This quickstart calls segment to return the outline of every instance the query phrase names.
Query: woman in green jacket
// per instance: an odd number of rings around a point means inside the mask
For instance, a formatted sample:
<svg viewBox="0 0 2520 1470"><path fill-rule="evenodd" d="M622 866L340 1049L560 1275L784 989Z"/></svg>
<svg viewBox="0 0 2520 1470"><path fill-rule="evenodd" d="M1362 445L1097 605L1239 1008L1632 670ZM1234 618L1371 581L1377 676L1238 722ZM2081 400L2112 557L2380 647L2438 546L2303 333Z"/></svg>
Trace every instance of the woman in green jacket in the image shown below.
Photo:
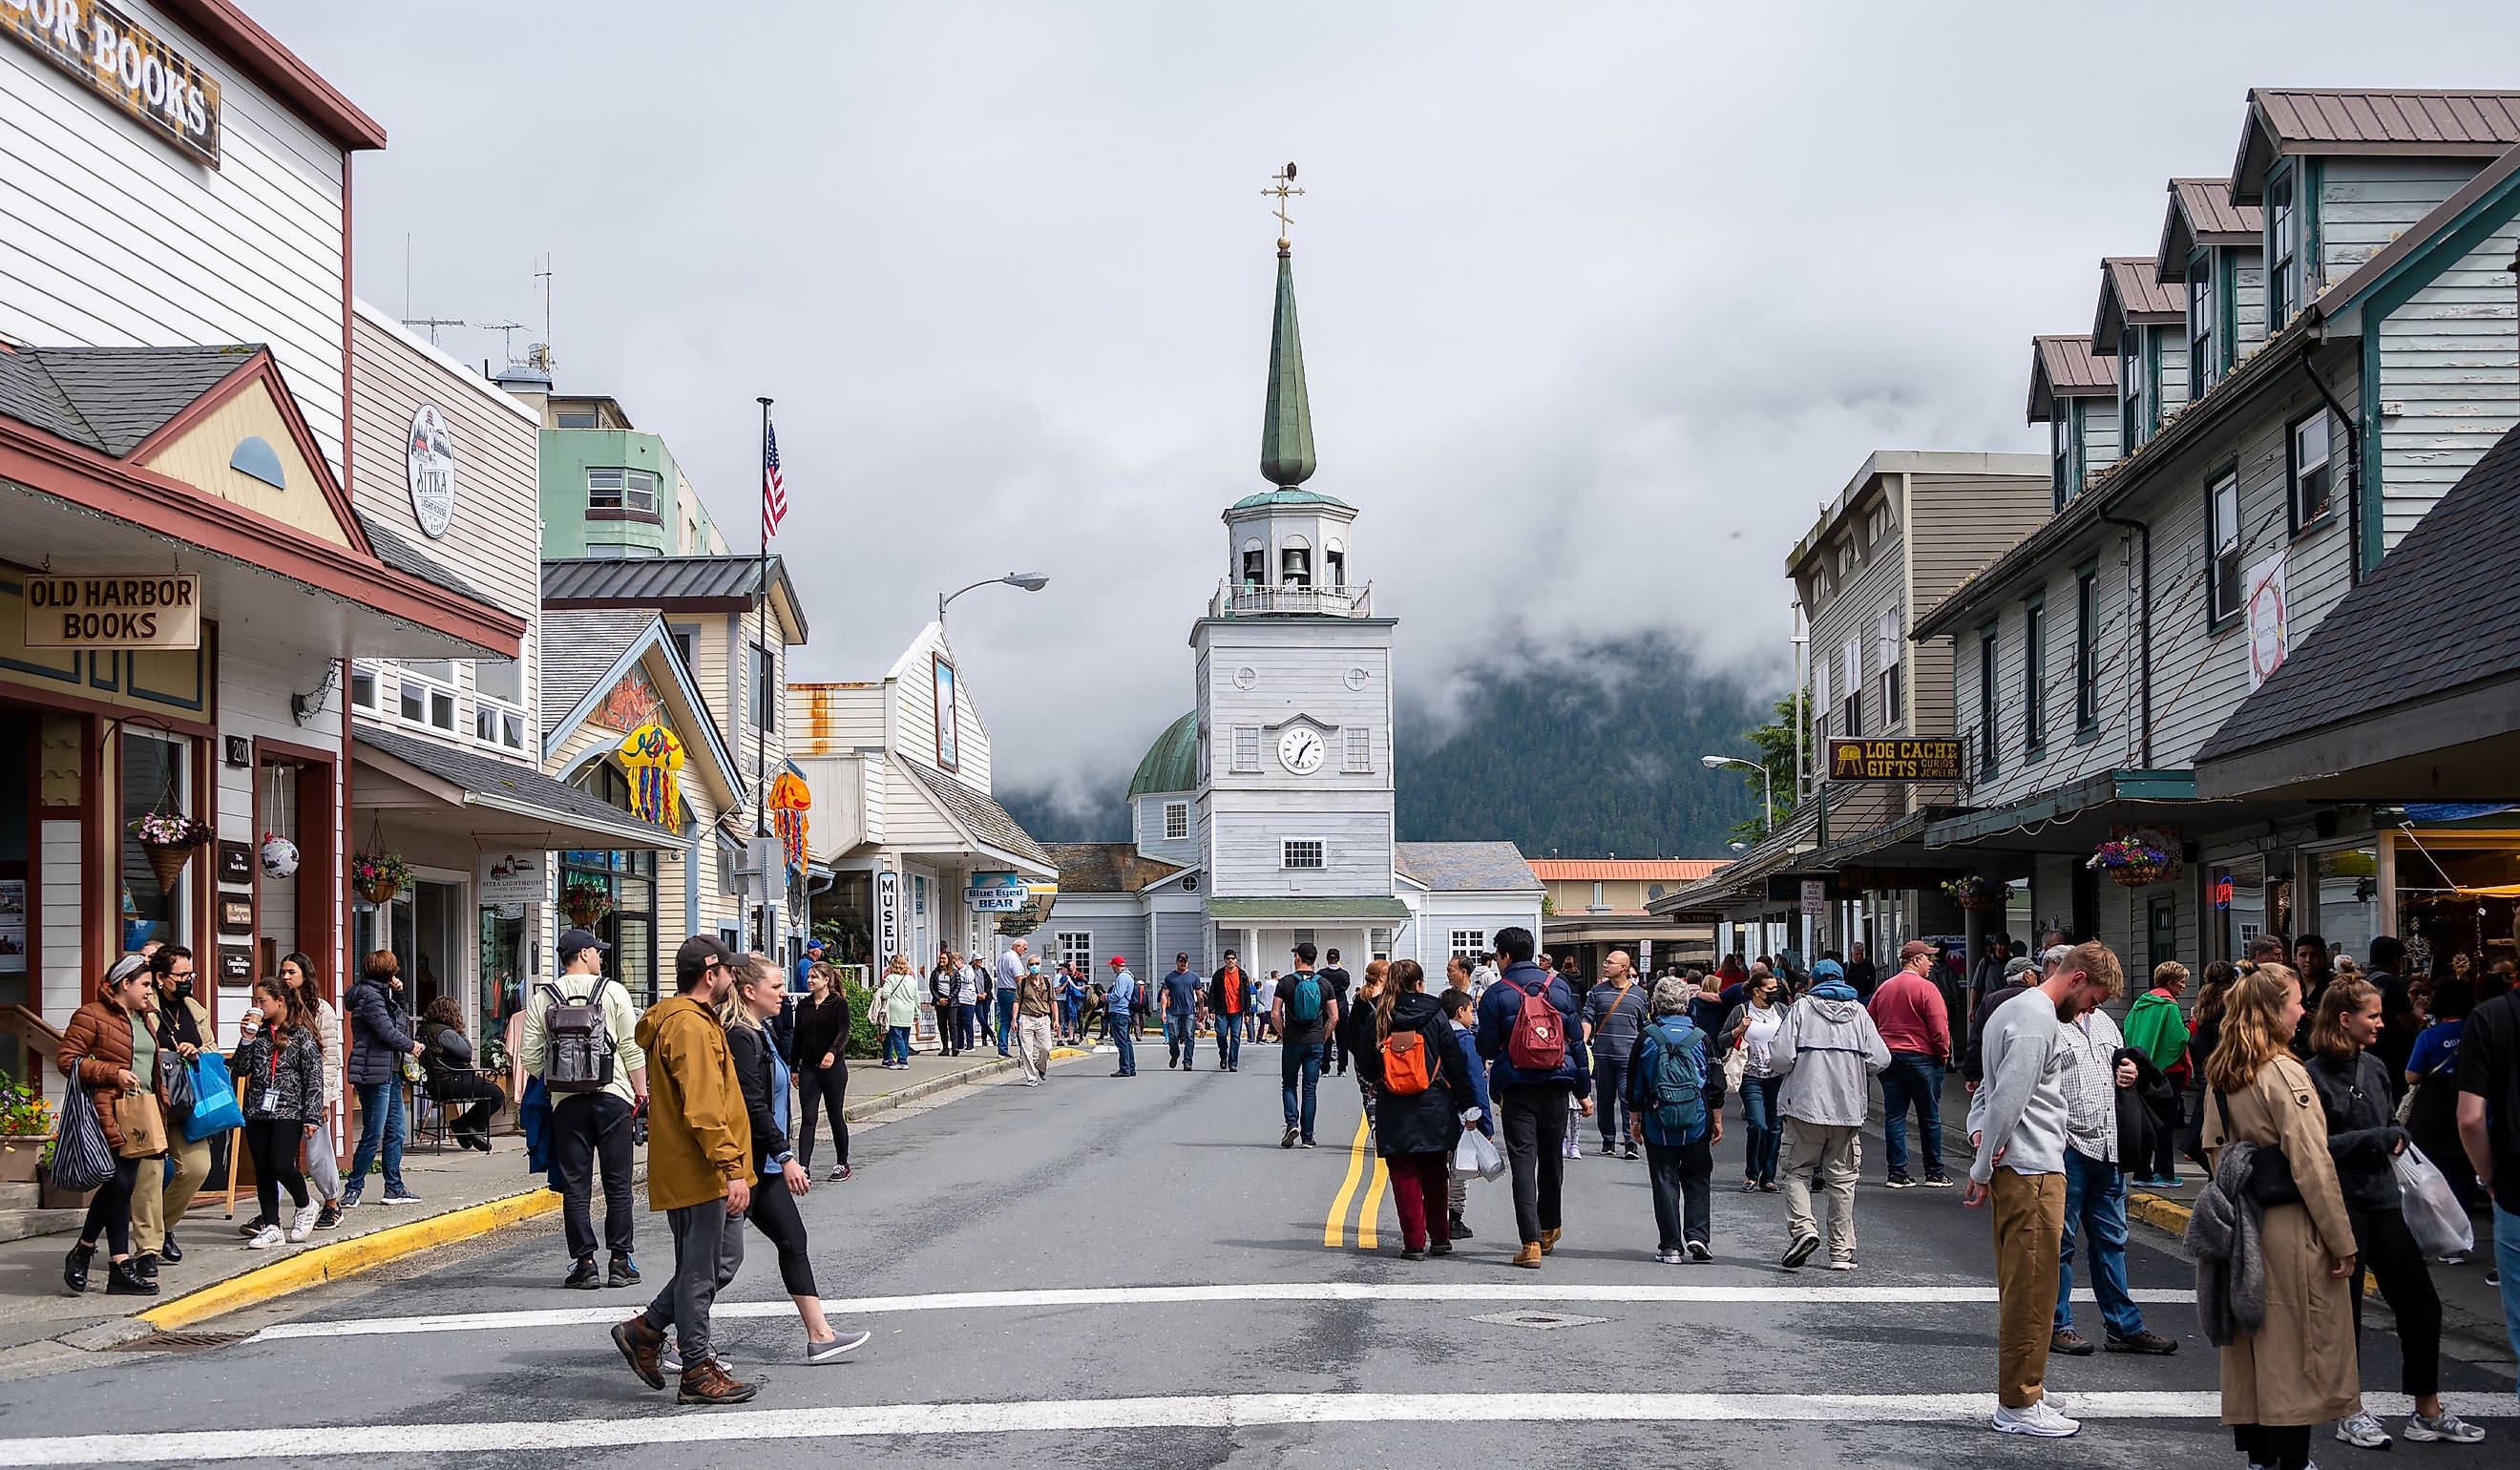
<svg viewBox="0 0 2520 1470"><path fill-rule="evenodd" d="M2185 966L2174 960L2155 966L2152 988L2132 1002L2121 1029L2127 1046L2143 1051L2174 1086L2176 1098L2184 1099L2191 1072L2188 1056L2191 1032L2180 1002L2190 976ZM2177 1187L2175 1148L2182 1129L2168 1119L2169 1126L2155 1128L2151 1159L2126 1160L2133 1184L2155 1187Z"/></svg>

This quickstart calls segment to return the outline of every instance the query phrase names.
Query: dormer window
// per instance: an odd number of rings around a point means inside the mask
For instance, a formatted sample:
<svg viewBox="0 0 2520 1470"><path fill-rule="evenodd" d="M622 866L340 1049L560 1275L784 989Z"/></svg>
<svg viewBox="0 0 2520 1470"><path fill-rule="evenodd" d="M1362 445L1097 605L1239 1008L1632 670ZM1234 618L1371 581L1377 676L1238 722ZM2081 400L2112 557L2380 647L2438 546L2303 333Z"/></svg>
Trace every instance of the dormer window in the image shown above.
<svg viewBox="0 0 2520 1470"><path fill-rule="evenodd" d="M2269 334L2281 331L2303 304L2298 279L2301 231L2291 176L2287 175L2268 180L2265 192L2270 245L2268 250Z"/></svg>
<svg viewBox="0 0 2520 1470"><path fill-rule="evenodd" d="M2080 488L2080 446L2075 423L2081 400L2059 399L2052 401L2051 422L2051 450L2053 462L2053 483L2055 508L2060 510L2071 501Z"/></svg>
<svg viewBox="0 0 2520 1470"><path fill-rule="evenodd" d="M2144 349L2145 333L2129 324L2121 330L2120 379L2122 385L2121 453L2131 453L2150 435L2150 388L2148 356Z"/></svg>
<svg viewBox="0 0 2520 1470"><path fill-rule="evenodd" d="M1859 552L1854 540L1851 536L1839 548L1837 559L1838 578L1842 582L1853 580L1859 565Z"/></svg>
<svg viewBox="0 0 2520 1470"><path fill-rule="evenodd" d="M1281 550L1280 581L1282 586L1307 588L1312 585L1311 548L1300 538L1291 538Z"/></svg>
<svg viewBox="0 0 2520 1470"><path fill-rule="evenodd" d="M2193 395L2201 397L2222 377L2220 319L2220 296L2216 288L2215 251L2208 249L2192 255L2187 268L2189 339Z"/></svg>

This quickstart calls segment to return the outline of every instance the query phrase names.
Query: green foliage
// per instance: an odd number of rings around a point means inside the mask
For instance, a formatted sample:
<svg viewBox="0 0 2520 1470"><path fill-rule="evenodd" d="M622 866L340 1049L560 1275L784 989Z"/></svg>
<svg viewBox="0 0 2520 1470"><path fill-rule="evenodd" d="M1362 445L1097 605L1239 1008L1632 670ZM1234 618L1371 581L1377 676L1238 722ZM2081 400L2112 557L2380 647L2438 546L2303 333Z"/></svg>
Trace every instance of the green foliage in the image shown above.
<svg viewBox="0 0 2520 1470"><path fill-rule="evenodd" d="M1803 745L1808 751L1810 738L1808 697L1799 690L1774 703L1775 720L1745 733L1754 752L1747 758L1764 764L1773 792L1775 820L1781 824L1792 815L1798 804L1795 761L1797 745L1794 724L1798 713L1804 721ZM1749 789L1754 801L1749 817L1731 829L1739 839L1755 844L1769 833L1763 807L1758 801L1764 786L1759 773L1733 767Z"/></svg>
<svg viewBox="0 0 2520 1470"><path fill-rule="evenodd" d="M876 1057L878 1053L883 1027L873 1013L874 997L871 989L844 981L842 989L849 1010L851 1028L845 1054L850 1060Z"/></svg>
<svg viewBox="0 0 2520 1470"><path fill-rule="evenodd" d="M0 1071L0 1136L48 1136L53 1133L54 1119L50 1106L36 1094L31 1087L19 1082L4 1071Z"/></svg>

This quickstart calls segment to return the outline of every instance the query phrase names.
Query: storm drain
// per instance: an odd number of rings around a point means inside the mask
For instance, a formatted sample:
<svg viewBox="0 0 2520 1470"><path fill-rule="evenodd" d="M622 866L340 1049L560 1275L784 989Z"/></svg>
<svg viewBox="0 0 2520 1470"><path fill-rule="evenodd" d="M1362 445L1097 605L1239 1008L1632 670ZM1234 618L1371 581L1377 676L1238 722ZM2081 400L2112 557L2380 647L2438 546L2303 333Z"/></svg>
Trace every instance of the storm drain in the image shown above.
<svg viewBox="0 0 2520 1470"><path fill-rule="evenodd" d="M195 1353L219 1348L243 1340L248 1334L240 1332L198 1332L176 1331L151 1334L114 1345L110 1351L160 1353Z"/></svg>
<svg viewBox="0 0 2520 1470"><path fill-rule="evenodd" d="M1470 1319L1496 1325L1524 1328L1535 1330L1551 1330L1602 1323L1610 1320L1603 1317L1541 1312L1516 1312L1476 1315Z"/></svg>

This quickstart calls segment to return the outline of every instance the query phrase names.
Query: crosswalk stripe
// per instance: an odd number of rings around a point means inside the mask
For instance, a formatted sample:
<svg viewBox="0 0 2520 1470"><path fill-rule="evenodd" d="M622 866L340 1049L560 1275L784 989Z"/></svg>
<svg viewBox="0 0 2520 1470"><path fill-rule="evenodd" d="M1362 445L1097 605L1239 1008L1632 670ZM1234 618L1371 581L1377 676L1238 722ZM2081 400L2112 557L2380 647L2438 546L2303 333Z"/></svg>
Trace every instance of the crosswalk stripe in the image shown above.
<svg viewBox="0 0 2520 1470"><path fill-rule="evenodd" d="M906 1403L551 1420L290 1427L258 1426L250 1433L93 1434L0 1441L0 1466L49 1467L304 1457L322 1463L388 1455L424 1457L545 1450L571 1451L678 1444L917 1436L959 1436L1157 1428L1245 1429L1272 1426L1407 1422L1436 1424L1499 1423L1845 1422L1982 1424L1997 1402L1992 1394L1707 1394L1545 1393L1207 1395L1033 1403ZM2064 1407L2084 1420L2194 1420L2220 1417L2220 1395L2210 1392L2075 1393ZM2453 1411L2476 1417L2507 1415L2513 1403L2507 1394L2446 1395ZM2376 1412L2407 1412L2406 1396L2373 1394L2365 1401Z"/></svg>
<svg viewBox="0 0 2520 1470"><path fill-rule="evenodd" d="M1328 1302L1530 1304L1602 1303L1681 1306L1757 1304L1834 1308L1868 1306L1993 1307L1998 1299L1994 1286L1963 1283L1868 1286L1752 1284L1625 1284L1472 1281L1268 1283L1060 1288L921 1294L826 1301L827 1314L835 1318L911 1313L1263 1302L1313 1305ZM607 1307L303 1321L275 1324L252 1335L257 1342L397 1334L542 1329L608 1325L623 1318L623 1309ZM717 1319L786 1318L794 1309L783 1300L718 1303L712 1312ZM2140 1288L2131 1294L2139 1305L2192 1305L2190 1290ZM2092 1303L2094 1294L2086 1288L2075 1293L2077 1302Z"/></svg>

